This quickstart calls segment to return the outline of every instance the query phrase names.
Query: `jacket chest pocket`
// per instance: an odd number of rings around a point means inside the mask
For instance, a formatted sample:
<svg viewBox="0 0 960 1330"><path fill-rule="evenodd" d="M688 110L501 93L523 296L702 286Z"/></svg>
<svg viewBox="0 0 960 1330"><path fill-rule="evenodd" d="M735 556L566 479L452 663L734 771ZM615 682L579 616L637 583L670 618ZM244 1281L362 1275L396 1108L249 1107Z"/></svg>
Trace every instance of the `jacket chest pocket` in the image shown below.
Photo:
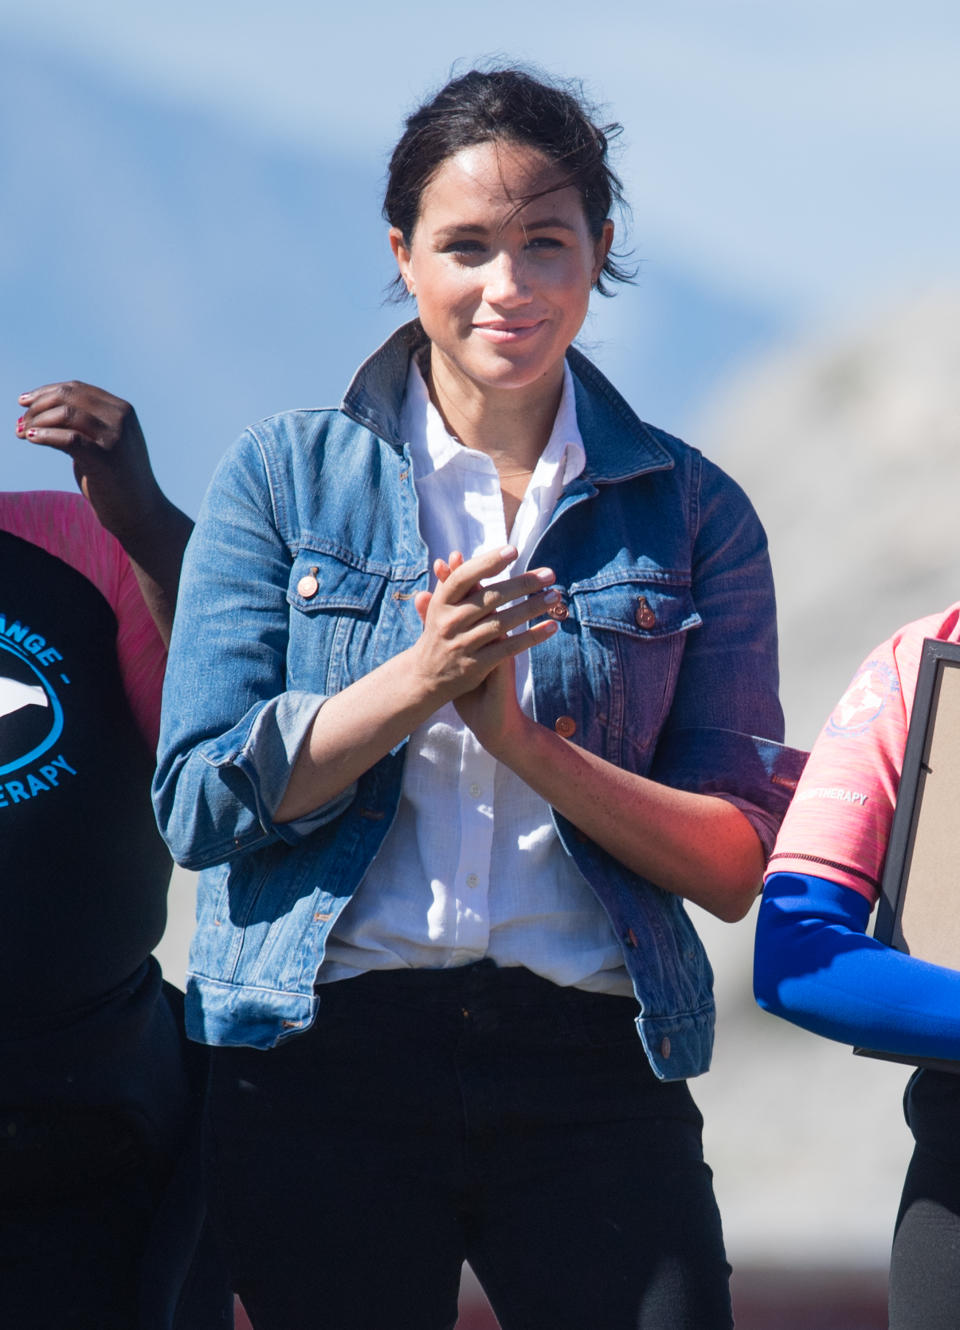
<svg viewBox="0 0 960 1330"><path fill-rule="evenodd" d="M406 607L415 618L414 606L391 594L391 582L386 574L358 567L328 554L303 548L293 562L287 593L289 609L289 641L287 651L287 687L333 695L402 648Z"/></svg>
<svg viewBox="0 0 960 1330"><path fill-rule="evenodd" d="M688 584L628 580L604 583L572 585L569 593L580 628L580 648L589 696L598 721L605 727L607 756L635 770L645 769L657 738L668 716L689 630L701 624Z"/></svg>

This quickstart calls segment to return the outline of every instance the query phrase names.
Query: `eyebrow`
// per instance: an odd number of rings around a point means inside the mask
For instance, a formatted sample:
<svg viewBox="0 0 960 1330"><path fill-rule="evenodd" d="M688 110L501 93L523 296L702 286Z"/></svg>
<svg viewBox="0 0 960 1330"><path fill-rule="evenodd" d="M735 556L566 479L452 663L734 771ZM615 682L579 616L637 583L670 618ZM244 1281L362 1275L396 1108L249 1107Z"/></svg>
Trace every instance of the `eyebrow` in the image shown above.
<svg viewBox="0 0 960 1330"><path fill-rule="evenodd" d="M478 223L463 223L442 227L436 234L436 239L441 240L455 238L461 236L485 236L490 228ZM575 226L562 218L554 216L533 221L521 223L527 232L551 229L560 229L571 232L576 230Z"/></svg>

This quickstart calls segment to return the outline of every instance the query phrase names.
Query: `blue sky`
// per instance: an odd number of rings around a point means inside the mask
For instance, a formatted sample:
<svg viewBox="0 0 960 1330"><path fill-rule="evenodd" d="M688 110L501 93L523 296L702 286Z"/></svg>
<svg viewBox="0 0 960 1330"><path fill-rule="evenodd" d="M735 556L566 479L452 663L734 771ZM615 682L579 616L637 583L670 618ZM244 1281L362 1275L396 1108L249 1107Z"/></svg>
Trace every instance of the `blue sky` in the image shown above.
<svg viewBox="0 0 960 1330"><path fill-rule="evenodd" d="M344 150L385 151L396 135L401 115L427 88L443 80L452 62L494 53L537 61L549 70L581 78L627 127L623 166L634 204L637 232L690 257L733 284L775 292L810 311L841 309L889 284L923 279L938 258L954 276L960 268L957 247L960 9L952 0L731 0L612 3L595 8L581 4L519 5L513 0L488 0L482 5L356 3L339 5L282 0L269 6L247 0L165 0L162 4L107 0L0 0L4 26L101 61L138 84L152 84L173 98L216 108L261 132Z"/></svg>
<svg viewBox="0 0 960 1330"><path fill-rule="evenodd" d="M658 424L685 429L683 374L691 374L690 403L699 402L716 377L777 340L863 318L924 286L959 283L960 101L955 85L960 43L960 5L927 0L905 5L884 0L700 0L540 6L497 0L474 6L363 4L179 0L140 4L122 0L0 0L3 31L31 56L5 136L30 128L30 158L16 162L16 178L0 178L5 207L22 213L0 260L0 279L22 310L25 290L10 277L21 260L23 215L31 221L30 261L36 269L41 233L52 250L67 247L71 208L89 209L105 173L93 140L86 139L66 197L53 203L63 234L55 230L44 142L70 136L71 103L55 118L57 85L69 69L103 92L107 127L124 97L167 108L180 124L177 152L190 142L189 116L266 156L355 166L364 183L340 213L340 233L317 233L317 267L330 271L353 263L360 308L377 305L385 259L381 251L361 269L349 243L351 207L370 248L376 240L378 179L405 112L458 62L499 54L584 80L588 93L626 127L618 159L633 209L631 240L643 266L641 286L605 305L592 332L606 350L599 358L631 400L650 401ZM155 115L136 142L130 173L145 175L170 152L170 131ZM105 348L89 371L124 376L105 385L149 401L152 386L121 357L115 370ZM188 250L190 200L176 198L176 175L162 204L178 243ZM236 431L231 426L198 460L182 500L193 507L212 459ZM159 283L139 315L175 331L165 288ZM14 357L16 372L45 376L39 361ZM288 387L278 379L275 398L264 383L264 401L283 408ZM236 311L223 311L224 349L235 331ZM650 384L643 386L642 365L663 350ZM371 345L391 315L370 318ZM711 323L712 313L727 302L730 322ZM174 416L153 413L166 438ZM713 338L709 357L696 359L702 338ZM221 335L212 319L205 344L214 347ZM8 308L3 317L10 336L19 314ZM294 247L311 242L308 217ZM279 322L272 339L282 348L285 326ZM39 483L28 467L16 483ZM226 244L236 219L223 215Z"/></svg>

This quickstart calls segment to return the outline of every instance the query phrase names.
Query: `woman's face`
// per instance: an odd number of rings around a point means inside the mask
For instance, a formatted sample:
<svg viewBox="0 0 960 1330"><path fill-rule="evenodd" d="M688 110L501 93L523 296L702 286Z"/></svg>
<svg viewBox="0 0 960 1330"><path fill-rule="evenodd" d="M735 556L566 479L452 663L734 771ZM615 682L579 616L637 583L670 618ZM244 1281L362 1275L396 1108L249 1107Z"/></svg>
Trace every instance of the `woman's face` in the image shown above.
<svg viewBox="0 0 960 1330"><path fill-rule="evenodd" d="M537 385L552 389L562 373L563 358L586 316L590 292L612 242L613 225L608 221L598 242L590 235L580 194L573 186L559 187L561 171L536 149L507 142L488 142L463 149L445 161L423 192L419 216L408 248L396 227L389 236L404 282L417 300L420 319L432 345L432 372L464 376L480 389L516 389ZM538 196L518 207L518 201L531 195Z"/></svg>

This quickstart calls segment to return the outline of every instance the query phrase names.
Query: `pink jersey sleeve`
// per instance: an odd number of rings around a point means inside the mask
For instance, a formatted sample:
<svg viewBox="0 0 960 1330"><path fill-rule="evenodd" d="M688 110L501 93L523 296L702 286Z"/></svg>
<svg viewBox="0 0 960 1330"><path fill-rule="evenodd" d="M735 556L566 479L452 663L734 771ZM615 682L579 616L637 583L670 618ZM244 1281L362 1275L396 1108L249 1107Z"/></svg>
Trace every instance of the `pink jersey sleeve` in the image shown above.
<svg viewBox="0 0 960 1330"><path fill-rule="evenodd" d="M0 528L36 545L64 561L94 584L112 608L118 622L117 657L125 692L136 722L151 750L155 750L158 736L162 684L167 651L141 594L135 574L119 542L101 526L87 501L79 494L50 491L16 493L0 492Z"/></svg>
<svg viewBox="0 0 960 1330"><path fill-rule="evenodd" d="M928 637L957 641L960 606L908 625L881 646L863 663L829 718L815 744L781 828L767 872L791 871L823 877L858 891L873 902L879 893L886 848L898 789L923 640Z"/></svg>

